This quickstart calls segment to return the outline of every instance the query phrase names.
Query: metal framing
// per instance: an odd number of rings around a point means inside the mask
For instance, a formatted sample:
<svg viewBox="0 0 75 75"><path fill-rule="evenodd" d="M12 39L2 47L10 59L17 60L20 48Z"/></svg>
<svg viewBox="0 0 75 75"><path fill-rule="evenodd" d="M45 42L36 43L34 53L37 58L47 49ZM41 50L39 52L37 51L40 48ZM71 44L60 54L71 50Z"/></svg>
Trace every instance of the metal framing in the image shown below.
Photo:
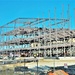
<svg viewBox="0 0 75 75"><path fill-rule="evenodd" d="M47 57L58 56L75 56L73 52L75 52L75 30L71 30L70 25L69 27L70 23L69 15L67 20L66 18L65 20L63 13L62 15L62 19L56 18L56 8L55 10L55 18L50 18L50 15L49 18L18 18L2 26L0 26L0 40L1 38L0 45L0 52L6 52L4 53L10 52L8 53L13 52L14 52L15 55L15 52L19 52L19 54L23 53L28 57L34 56L35 53L38 57L45 57L49 56ZM74 50L71 50L72 49Z"/></svg>

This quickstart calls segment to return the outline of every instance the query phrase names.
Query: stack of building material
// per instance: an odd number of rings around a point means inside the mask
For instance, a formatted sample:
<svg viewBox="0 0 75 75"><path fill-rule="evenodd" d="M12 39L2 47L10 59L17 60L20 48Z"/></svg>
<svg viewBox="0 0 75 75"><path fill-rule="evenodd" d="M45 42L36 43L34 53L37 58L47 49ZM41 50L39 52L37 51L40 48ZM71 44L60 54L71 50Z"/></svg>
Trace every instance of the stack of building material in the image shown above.
<svg viewBox="0 0 75 75"><path fill-rule="evenodd" d="M53 72L51 71L48 72L48 75L70 75L68 73L62 70L57 70Z"/></svg>

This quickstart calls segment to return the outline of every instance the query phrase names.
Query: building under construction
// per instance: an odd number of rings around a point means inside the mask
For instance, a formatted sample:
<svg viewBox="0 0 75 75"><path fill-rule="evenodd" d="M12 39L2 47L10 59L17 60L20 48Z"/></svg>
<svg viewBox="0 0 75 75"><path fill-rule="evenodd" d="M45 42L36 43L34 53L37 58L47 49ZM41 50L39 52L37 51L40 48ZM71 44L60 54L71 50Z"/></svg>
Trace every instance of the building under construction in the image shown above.
<svg viewBox="0 0 75 75"><path fill-rule="evenodd" d="M37 57L49 57L58 56L58 57L65 56L63 57L70 56L75 56L75 30L72 30L70 27L70 21L69 19L61 18L63 19L53 18L18 18L2 26L0 26L0 51L1 55L10 55L11 52L14 56L32 57L36 54Z"/></svg>

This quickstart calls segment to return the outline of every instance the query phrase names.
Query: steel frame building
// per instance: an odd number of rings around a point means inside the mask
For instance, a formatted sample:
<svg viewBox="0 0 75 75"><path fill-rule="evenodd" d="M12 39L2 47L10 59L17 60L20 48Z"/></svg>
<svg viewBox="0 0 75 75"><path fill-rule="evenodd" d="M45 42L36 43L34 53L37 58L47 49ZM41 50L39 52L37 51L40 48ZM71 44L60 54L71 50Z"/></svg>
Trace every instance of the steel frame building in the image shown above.
<svg viewBox="0 0 75 75"><path fill-rule="evenodd" d="M75 30L72 30L70 27L71 24L70 23L69 6L68 7L68 14L67 12L68 19L64 18L64 14L62 12L62 18L57 18L56 15L56 7L55 10L54 18L50 18L50 16L49 14L49 18L18 18L2 26L0 26L0 53L4 54L8 54L7 55L12 52L13 52L14 56L16 54L22 55L22 54L27 57L30 57L36 55L39 57L47 57L60 56L58 57L63 56L75 56ZM64 8L62 8L62 11L64 11Z"/></svg>
<svg viewBox="0 0 75 75"><path fill-rule="evenodd" d="M29 57L34 56L35 53L38 57L46 57L61 56L75 56L75 30L71 30L70 27L70 20L68 19L63 19L65 18L59 19L55 17L56 18L18 18L2 26L0 26L0 52L3 53L7 53L7 54L11 52L19 52L21 54L25 54L25 56Z"/></svg>

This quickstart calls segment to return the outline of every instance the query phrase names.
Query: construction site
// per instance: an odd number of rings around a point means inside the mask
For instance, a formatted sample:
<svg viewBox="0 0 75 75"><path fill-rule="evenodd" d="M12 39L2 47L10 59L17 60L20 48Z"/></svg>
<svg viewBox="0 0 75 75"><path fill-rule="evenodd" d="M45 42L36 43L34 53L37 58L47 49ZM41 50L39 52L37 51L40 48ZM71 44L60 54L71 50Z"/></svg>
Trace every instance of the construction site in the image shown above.
<svg viewBox="0 0 75 75"><path fill-rule="evenodd" d="M0 53L3 54L3 53L7 55L11 54L12 55L16 55L24 57L33 57L35 55L38 57L51 57L56 56L60 57L63 56L61 57L71 56L75 56L75 30L72 30L70 27L70 20L68 19L64 19L66 18L59 19L55 17L56 18L18 18L0 27Z"/></svg>
<svg viewBox="0 0 75 75"><path fill-rule="evenodd" d="M58 56L75 56L75 30L71 30L69 27L69 19L60 19L54 18L56 19L46 18L19 18L15 20L6 24L6 25L0 27L0 51L6 53L14 52L14 56L16 52L17 53L19 54L17 55L21 55L29 57L33 56L35 54L39 57L44 57L49 56L47 57Z"/></svg>
<svg viewBox="0 0 75 75"><path fill-rule="evenodd" d="M71 57L75 57L75 29L71 29L71 21L69 11L69 9L68 8L67 18L64 17L64 13L62 13L61 18L57 18L56 15L56 13L55 11L54 18L52 18L51 19L50 14L49 12L49 17L45 18L18 18L12 21L7 23L7 24L0 26L0 60L1 58L0 63L2 62L3 65L1 65L4 70L3 66L4 66L6 70L11 66L9 66L5 67L4 64L9 63L9 59L11 63L15 63L15 67L14 64L10 65L14 68L18 66L26 66L25 65L23 59L27 58L26 59L27 61L27 59L31 58L38 59L39 64L37 64L38 66L42 65L45 66L43 65L51 66L51 65L55 67L55 65L59 66L63 66L63 65L65 62L71 64L69 65L74 65L75 60L72 60L74 61L73 63L71 58L70 58L71 60L57 60L57 58L64 57L63 58L63 59L67 57ZM27 65L27 66L31 67L33 63L29 64L31 63L28 64L26 60ZM19 59L17 62L16 58L20 58L20 62ZM17 63L21 63L18 65L17 64ZM36 65L35 63L34 66L36 66ZM55 57L56 57L55 60L54 57ZM29 59L28 62L30 62ZM56 9L54 10L56 11ZM16 64L15 62L16 60ZM56 60L56 64L55 62ZM25 75L25 73L23 74ZM53 61L52 59L53 58ZM69 63L70 62L72 63ZM55 71L55 68L54 69ZM5 72L6 74L6 71Z"/></svg>

